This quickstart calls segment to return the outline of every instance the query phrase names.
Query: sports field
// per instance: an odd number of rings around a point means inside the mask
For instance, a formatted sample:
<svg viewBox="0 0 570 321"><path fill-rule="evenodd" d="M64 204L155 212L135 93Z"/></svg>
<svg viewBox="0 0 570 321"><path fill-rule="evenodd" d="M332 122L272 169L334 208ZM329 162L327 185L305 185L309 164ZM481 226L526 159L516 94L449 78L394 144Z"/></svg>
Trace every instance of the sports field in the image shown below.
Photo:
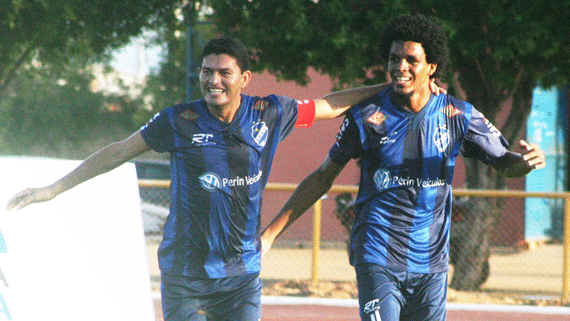
<svg viewBox="0 0 570 321"><path fill-rule="evenodd" d="M262 297L263 304L262 321L360 321L355 300L340 300L330 299L320 300L301 298L295 299L279 297ZM570 320L570 308L513 306L495 305L470 305L448 304L447 321L557 321ZM156 321L164 321L161 314L160 298L155 299Z"/></svg>
<svg viewBox="0 0 570 321"><path fill-rule="evenodd" d="M484 286L481 292L465 293L450 290L448 304L448 321L529 320L570 320L570 307L555 306L561 296L562 268L562 245L542 245L533 250L519 251L497 248L491 258L491 276ZM322 249L319 262L319 284L311 284L311 249L277 247L271 250L263 260L262 278L264 282L263 313L263 320L279 321L292 320L298 321L327 320L359 321L354 282L355 278L353 268L349 265L346 251L342 249ZM157 320L162 320L158 284L160 279L156 257L158 241L148 239L147 245L151 275L155 289L155 305L157 313Z"/></svg>

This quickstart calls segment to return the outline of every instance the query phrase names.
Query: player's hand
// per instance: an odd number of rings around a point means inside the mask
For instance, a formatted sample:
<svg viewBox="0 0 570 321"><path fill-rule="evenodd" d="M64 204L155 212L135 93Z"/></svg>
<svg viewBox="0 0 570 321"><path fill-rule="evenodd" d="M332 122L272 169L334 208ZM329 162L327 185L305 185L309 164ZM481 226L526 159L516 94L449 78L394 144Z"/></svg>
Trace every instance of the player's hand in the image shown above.
<svg viewBox="0 0 570 321"><path fill-rule="evenodd" d="M54 198L55 196L50 187L43 187L39 188L28 188L14 195L8 202L6 208L7 210L11 210L15 209L17 210L21 209L30 204L35 203L48 201Z"/></svg>
<svg viewBox="0 0 570 321"><path fill-rule="evenodd" d="M519 143L521 146L522 152L521 150L522 159L526 162L527 166L533 169L540 169L545 167L546 165L544 153L541 149L539 145L535 143L530 144L523 140L520 140Z"/></svg>
<svg viewBox="0 0 570 321"><path fill-rule="evenodd" d="M447 94L447 90L438 86L435 82L435 79L433 78L430 79L429 88L430 90L433 94L438 95L441 93L442 94Z"/></svg>

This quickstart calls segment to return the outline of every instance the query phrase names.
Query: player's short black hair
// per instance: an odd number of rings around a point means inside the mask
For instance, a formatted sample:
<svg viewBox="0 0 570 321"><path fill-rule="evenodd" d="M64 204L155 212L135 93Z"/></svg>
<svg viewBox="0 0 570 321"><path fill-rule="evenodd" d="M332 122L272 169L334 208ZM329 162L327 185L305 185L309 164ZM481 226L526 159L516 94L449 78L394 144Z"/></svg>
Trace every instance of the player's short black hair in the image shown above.
<svg viewBox="0 0 570 321"><path fill-rule="evenodd" d="M381 57L387 61L393 41L409 41L421 43L426 55L426 61L429 63L437 64L437 69L431 78L440 78L443 71L449 63L449 58L447 41L447 37L442 27L436 23L434 19L420 14L414 15L403 14L389 21L382 32L380 39Z"/></svg>
<svg viewBox="0 0 570 321"><path fill-rule="evenodd" d="M200 61L203 61L204 57L213 54L218 55L222 54L226 54L235 58L242 72L249 70L250 55L248 49L242 42L235 38L225 36L213 39L207 42L202 51Z"/></svg>

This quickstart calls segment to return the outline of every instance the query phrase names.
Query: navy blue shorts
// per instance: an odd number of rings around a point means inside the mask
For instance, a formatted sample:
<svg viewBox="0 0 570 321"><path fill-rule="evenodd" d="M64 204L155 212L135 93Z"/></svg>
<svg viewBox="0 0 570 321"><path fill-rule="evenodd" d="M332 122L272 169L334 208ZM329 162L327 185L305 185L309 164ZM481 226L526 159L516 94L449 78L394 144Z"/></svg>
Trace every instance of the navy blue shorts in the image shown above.
<svg viewBox="0 0 570 321"><path fill-rule="evenodd" d="M262 284L258 273L240 276L216 279L210 279L165 275L161 275L162 308L165 321L259 321L261 317L261 294Z"/></svg>
<svg viewBox="0 0 570 321"><path fill-rule="evenodd" d="M357 276L359 303L361 320L370 321L423 321L444 321L446 317L447 272L427 274L393 271L375 264L360 264L355 267Z"/></svg>

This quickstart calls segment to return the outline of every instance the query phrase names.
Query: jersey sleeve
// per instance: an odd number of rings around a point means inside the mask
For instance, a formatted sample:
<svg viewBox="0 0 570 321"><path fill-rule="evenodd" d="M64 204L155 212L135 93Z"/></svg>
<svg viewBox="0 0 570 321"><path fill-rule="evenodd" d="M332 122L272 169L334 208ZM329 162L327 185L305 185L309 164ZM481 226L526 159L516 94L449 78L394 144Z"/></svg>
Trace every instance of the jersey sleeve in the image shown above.
<svg viewBox="0 0 570 321"><path fill-rule="evenodd" d="M174 134L167 108L161 112L157 113L151 120L140 129L141 135L149 147L156 152L163 152L172 151L175 145Z"/></svg>
<svg viewBox="0 0 570 321"><path fill-rule="evenodd" d="M329 158L334 162L338 164L346 164L351 159L355 159L360 157L362 153L359 128L351 113L349 113L342 122L339 133L337 134L335 143L331 148L329 152Z"/></svg>
<svg viewBox="0 0 570 321"><path fill-rule="evenodd" d="M497 128L486 119L482 113L481 113L474 108L472 114L465 137L465 139L461 147L461 152L464 157L468 157L478 159L482 161L486 164L492 165L507 152L508 143Z"/></svg>

